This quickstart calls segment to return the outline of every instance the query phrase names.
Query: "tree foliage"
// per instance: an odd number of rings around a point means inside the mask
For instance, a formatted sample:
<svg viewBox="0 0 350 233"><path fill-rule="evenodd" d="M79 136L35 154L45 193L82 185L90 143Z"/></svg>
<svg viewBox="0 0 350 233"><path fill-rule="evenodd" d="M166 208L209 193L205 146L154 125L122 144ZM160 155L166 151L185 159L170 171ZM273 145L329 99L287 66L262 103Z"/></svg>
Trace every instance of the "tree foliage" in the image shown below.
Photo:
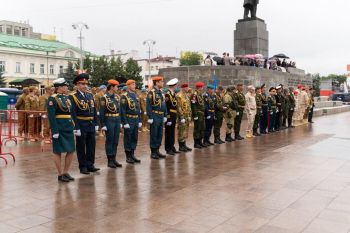
<svg viewBox="0 0 350 233"><path fill-rule="evenodd" d="M75 77L76 69L75 65L71 62L69 60L68 65L68 66L64 73L59 74L58 78L64 78L67 82L69 86L70 89L72 90L72 89L74 85L73 86L73 81Z"/></svg>
<svg viewBox="0 0 350 233"><path fill-rule="evenodd" d="M200 54L196 52L185 52L181 55L180 62L180 66L190 66L201 65L201 64L203 60L203 56Z"/></svg>

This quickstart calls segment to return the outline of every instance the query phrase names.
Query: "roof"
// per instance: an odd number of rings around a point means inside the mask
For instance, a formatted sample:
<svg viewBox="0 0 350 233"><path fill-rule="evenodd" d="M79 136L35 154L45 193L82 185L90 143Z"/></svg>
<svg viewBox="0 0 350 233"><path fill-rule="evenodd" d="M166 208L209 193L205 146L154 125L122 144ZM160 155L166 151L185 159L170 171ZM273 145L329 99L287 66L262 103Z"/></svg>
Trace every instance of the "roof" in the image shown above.
<svg viewBox="0 0 350 233"><path fill-rule="evenodd" d="M159 56L155 58L153 58L149 61L152 62L171 62L175 60L178 60L178 58L174 57L167 57ZM148 61L148 59L141 59L138 61Z"/></svg>
<svg viewBox="0 0 350 233"><path fill-rule="evenodd" d="M37 84L41 83L36 80L31 78L23 78L19 79L16 79L8 83L11 85L19 85L28 84L26 85L30 84L28 85Z"/></svg>
<svg viewBox="0 0 350 233"><path fill-rule="evenodd" d="M74 50L79 51L79 49L66 43L58 41L44 40L40 39L36 39L25 37L11 35L3 34L5 33L0 33L0 47L18 48L23 49L38 51L51 52L56 52L61 50L70 49ZM84 53L88 54L90 53L86 52Z"/></svg>

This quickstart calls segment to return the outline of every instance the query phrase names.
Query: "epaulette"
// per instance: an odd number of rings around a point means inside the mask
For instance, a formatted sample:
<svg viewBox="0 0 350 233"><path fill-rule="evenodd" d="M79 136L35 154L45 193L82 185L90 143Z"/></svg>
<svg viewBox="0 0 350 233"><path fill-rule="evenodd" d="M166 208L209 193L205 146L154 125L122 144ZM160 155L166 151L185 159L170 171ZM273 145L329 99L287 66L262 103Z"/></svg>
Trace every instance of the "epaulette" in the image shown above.
<svg viewBox="0 0 350 233"><path fill-rule="evenodd" d="M73 91L68 95L75 95L77 92L78 91Z"/></svg>

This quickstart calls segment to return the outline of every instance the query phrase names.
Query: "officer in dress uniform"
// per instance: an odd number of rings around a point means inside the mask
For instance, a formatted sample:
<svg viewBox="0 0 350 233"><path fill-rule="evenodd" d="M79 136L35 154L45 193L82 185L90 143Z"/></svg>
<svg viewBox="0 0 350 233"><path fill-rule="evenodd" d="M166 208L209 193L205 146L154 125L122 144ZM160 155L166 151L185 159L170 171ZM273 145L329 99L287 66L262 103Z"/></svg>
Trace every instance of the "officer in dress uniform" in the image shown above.
<svg viewBox="0 0 350 233"><path fill-rule="evenodd" d="M227 108L224 104L223 98L224 92L224 90L222 86L219 86L216 92L215 112L214 125L214 135L215 139L214 143L218 144L222 144L225 143L222 139L221 141L220 133L223 122L224 114L227 110Z"/></svg>
<svg viewBox="0 0 350 233"><path fill-rule="evenodd" d="M26 97L25 102L25 109L28 113L27 112L28 118L28 125L29 131L30 141L34 142L38 140L39 127L40 129L41 127L40 122L39 115L40 114L35 111L39 111L39 107L38 88L36 87L30 87L29 89L29 93Z"/></svg>
<svg viewBox="0 0 350 233"><path fill-rule="evenodd" d="M178 82L178 78L177 80L176 78L171 80L167 83L168 88L167 92L165 94L165 99L167 110L168 115L167 116L167 121L165 124L165 149L167 154L170 155L174 155L180 152L175 149L175 130L177 119L177 102L175 90Z"/></svg>
<svg viewBox="0 0 350 233"><path fill-rule="evenodd" d="M233 138L232 137L232 133L237 112L238 106L237 100L234 97L234 92L236 88L233 86L234 87L229 87L227 88L223 98L224 106L226 109L226 111L224 115L226 123L226 134L225 141L228 142L232 142L236 140Z"/></svg>
<svg viewBox="0 0 350 233"><path fill-rule="evenodd" d="M148 120L146 107L147 95L147 89L145 88L143 88L139 97L140 101L141 110L142 112L141 116L142 120L142 130L143 132L150 131L147 128L147 120Z"/></svg>
<svg viewBox="0 0 350 233"><path fill-rule="evenodd" d="M254 121L253 132L253 136L260 136L262 135L258 132L259 124L262 114L262 100L263 98L261 92L261 87L256 87L255 91L256 93L255 100L256 98L256 115Z"/></svg>
<svg viewBox="0 0 350 233"><path fill-rule="evenodd" d="M277 96L276 88L274 87L272 87L269 89L270 95L268 98L268 107L270 115L269 130L270 133L275 132L276 118L277 107L276 94Z"/></svg>
<svg viewBox="0 0 350 233"><path fill-rule="evenodd" d="M54 91L52 86L47 86L45 89L45 94L40 96L39 99L39 111L41 111L41 117L43 125L43 136L45 140L45 141L43 142L48 144L52 142L49 139L50 135L50 131L49 122L47 118L47 113L46 115L48 104L48 98L52 95Z"/></svg>
<svg viewBox="0 0 350 233"><path fill-rule="evenodd" d="M289 89L289 95L287 95L287 97L289 101L289 105L288 122L288 128L294 128L293 123L293 117L296 106L296 101L294 93L294 89L295 88L291 87Z"/></svg>
<svg viewBox="0 0 350 233"><path fill-rule="evenodd" d="M215 112L215 108L216 96L214 90L215 89L213 85L209 84L208 86L207 84L207 92L203 95L205 106L205 128L204 145L209 146L215 145L210 140L214 124Z"/></svg>
<svg viewBox="0 0 350 233"><path fill-rule="evenodd" d="M243 93L243 84L238 84L237 87L237 91L234 95L234 100L235 98L238 104L237 113L234 124L235 139L238 140L243 140L244 138L240 136L241 122L242 122L243 114L245 108L246 102L245 96Z"/></svg>
<svg viewBox="0 0 350 233"><path fill-rule="evenodd" d="M181 85L181 90L176 96L177 101L178 123L178 133L179 151L184 152L192 151L193 150L186 145L186 141L188 138L188 133L191 120L192 120L191 103L190 99L188 95L188 86L190 86L186 83Z"/></svg>
<svg viewBox="0 0 350 233"><path fill-rule="evenodd" d="M23 133L27 134L28 124L27 126L28 120L26 114L24 111L25 109L25 100L27 96L29 93L29 89L30 88L27 87L23 88L23 94L18 97L15 107L17 111L21 111L19 112L18 113L18 128L19 140L23 140L22 135L23 137Z"/></svg>
<svg viewBox="0 0 350 233"><path fill-rule="evenodd" d="M98 88L96 88L97 92L94 95L95 107L97 114L97 121L98 125L100 128L101 131L102 126L100 118L100 100L102 96L106 93L106 87L107 89L106 85L102 85ZM93 89L95 89L94 87ZM101 133L100 135L102 135Z"/></svg>
<svg viewBox="0 0 350 233"><path fill-rule="evenodd" d="M108 161L107 165L109 168L113 168L122 167L121 163L118 163L116 159L118 143L119 143L119 138L121 125L120 114L120 103L119 96L116 94L118 89L119 82L115 80L108 80L107 92L99 99L100 107L100 122L102 126L101 130L105 133L106 138L105 143L106 156Z"/></svg>
<svg viewBox="0 0 350 233"><path fill-rule="evenodd" d="M128 89L121 97L121 119L124 129L124 147L126 155L126 162L130 164L141 163L141 161L135 157L135 151L137 146L138 140L138 128L142 128L141 116L140 101L136 94L136 82L133 80L128 80L126 83Z"/></svg>
<svg viewBox="0 0 350 233"><path fill-rule="evenodd" d="M90 172L96 172L101 169L95 167L95 156L96 140L95 135L98 130L97 119L97 113L95 108L95 104L93 95L88 91L88 84L89 74L79 71L73 81L76 87L76 91L70 94L70 99L72 103L72 117L75 124L75 128L74 133L76 137L76 146L80 172L83 174L90 174Z"/></svg>
<svg viewBox="0 0 350 233"><path fill-rule="evenodd" d="M192 95L191 98L191 104L192 114L194 122L193 136L194 140L194 148L200 149L208 147L203 143L203 141L206 127L205 126L205 118L204 114L205 110L205 105L203 95L203 91L204 83L198 81L195 85L196 89Z"/></svg>
<svg viewBox="0 0 350 233"><path fill-rule="evenodd" d="M58 173L58 181L65 182L74 181L74 178L70 176L68 172L72 162L73 156L75 150L73 129L74 131L74 125L73 121L71 117L71 103L67 95L68 91L68 84L64 78L60 78L53 81L54 86L56 89L56 93L48 98L47 111L48 109L48 117L52 133L52 143L54 156L54 160ZM65 161L63 171L61 164L61 153L66 153Z"/></svg>
<svg viewBox="0 0 350 233"><path fill-rule="evenodd" d="M261 87L261 98L262 104L262 114L260 122L260 133L263 134L267 134L269 114L268 100L266 92L266 86L264 83Z"/></svg>
<svg viewBox="0 0 350 233"><path fill-rule="evenodd" d="M148 122L150 125L150 138L151 158L154 159L166 158L166 156L160 153L159 149L161 145L163 133L163 124L167 122L167 111L166 106L163 95L161 90L164 84L163 77L158 76L153 78L152 77L153 83L153 89L148 93L147 102L147 113L149 118Z"/></svg>

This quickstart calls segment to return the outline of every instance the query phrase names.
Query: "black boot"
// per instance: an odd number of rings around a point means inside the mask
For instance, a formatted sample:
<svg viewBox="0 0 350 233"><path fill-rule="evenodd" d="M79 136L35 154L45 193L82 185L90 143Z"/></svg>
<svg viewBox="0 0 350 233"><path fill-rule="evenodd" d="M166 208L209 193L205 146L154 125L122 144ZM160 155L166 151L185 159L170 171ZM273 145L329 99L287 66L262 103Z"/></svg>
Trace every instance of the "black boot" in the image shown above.
<svg viewBox="0 0 350 233"><path fill-rule="evenodd" d="M173 153L177 154L181 153L180 152L176 150L176 149L174 145L172 149Z"/></svg>
<svg viewBox="0 0 350 233"><path fill-rule="evenodd" d="M151 159L159 160L157 159L159 159L159 157L157 153L157 149L155 149L151 148Z"/></svg>
<svg viewBox="0 0 350 233"><path fill-rule="evenodd" d="M225 141L228 142L232 142L233 140L231 136L231 134L226 134L226 136Z"/></svg>
<svg viewBox="0 0 350 233"><path fill-rule="evenodd" d="M225 144L225 141L221 140L220 136L219 138L219 142L220 140L221 144Z"/></svg>
<svg viewBox="0 0 350 233"><path fill-rule="evenodd" d="M194 148L198 149L202 149L203 148L200 142L200 140L195 140Z"/></svg>
<svg viewBox="0 0 350 233"><path fill-rule="evenodd" d="M136 150L132 150L131 153L131 157L134 161L136 163L141 163L141 160L137 159L134 154L134 151Z"/></svg>
<svg viewBox="0 0 350 233"><path fill-rule="evenodd" d="M216 145L209 140L211 139L207 139L206 141L208 145L209 143L209 146Z"/></svg>
<svg viewBox="0 0 350 233"><path fill-rule="evenodd" d="M201 140L200 138L199 143L202 148L204 148L208 147L208 144L207 146L205 142L203 142L202 138Z"/></svg>
<svg viewBox="0 0 350 233"><path fill-rule="evenodd" d="M184 142L184 146L188 151L192 151L192 149L187 146L186 143L187 142Z"/></svg>
<svg viewBox="0 0 350 233"><path fill-rule="evenodd" d="M113 163L114 163L116 167L123 167L123 165L122 165L116 160L116 156L114 156Z"/></svg>
<svg viewBox="0 0 350 233"><path fill-rule="evenodd" d="M135 163L131 156L131 151L125 151L126 155L126 162L130 164L134 164Z"/></svg>
<svg viewBox="0 0 350 233"><path fill-rule="evenodd" d="M175 155L175 154L172 150L171 148L170 150L166 150L166 154L171 155Z"/></svg>
<svg viewBox="0 0 350 233"><path fill-rule="evenodd" d="M215 138L214 143L217 144L222 144L221 140L219 138Z"/></svg>
<svg viewBox="0 0 350 233"><path fill-rule="evenodd" d="M113 159L109 158L108 157L108 162L107 166L110 168L114 168L114 169L118 167L114 164L114 163Z"/></svg>
<svg viewBox="0 0 350 233"><path fill-rule="evenodd" d="M164 159L166 158L166 155L161 154L159 150L159 149L160 148L156 149L156 152L159 158Z"/></svg>
<svg viewBox="0 0 350 233"><path fill-rule="evenodd" d="M185 143L183 142L179 142L179 151L182 152L188 152L187 148L185 147Z"/></svg>
<svg viewBox="0 0 350 233"><path fill-rule="evenodd" d="M258 135L257 130L258 129L253 129L253 135L255 136L261 136L259 135Z"/></svg>

